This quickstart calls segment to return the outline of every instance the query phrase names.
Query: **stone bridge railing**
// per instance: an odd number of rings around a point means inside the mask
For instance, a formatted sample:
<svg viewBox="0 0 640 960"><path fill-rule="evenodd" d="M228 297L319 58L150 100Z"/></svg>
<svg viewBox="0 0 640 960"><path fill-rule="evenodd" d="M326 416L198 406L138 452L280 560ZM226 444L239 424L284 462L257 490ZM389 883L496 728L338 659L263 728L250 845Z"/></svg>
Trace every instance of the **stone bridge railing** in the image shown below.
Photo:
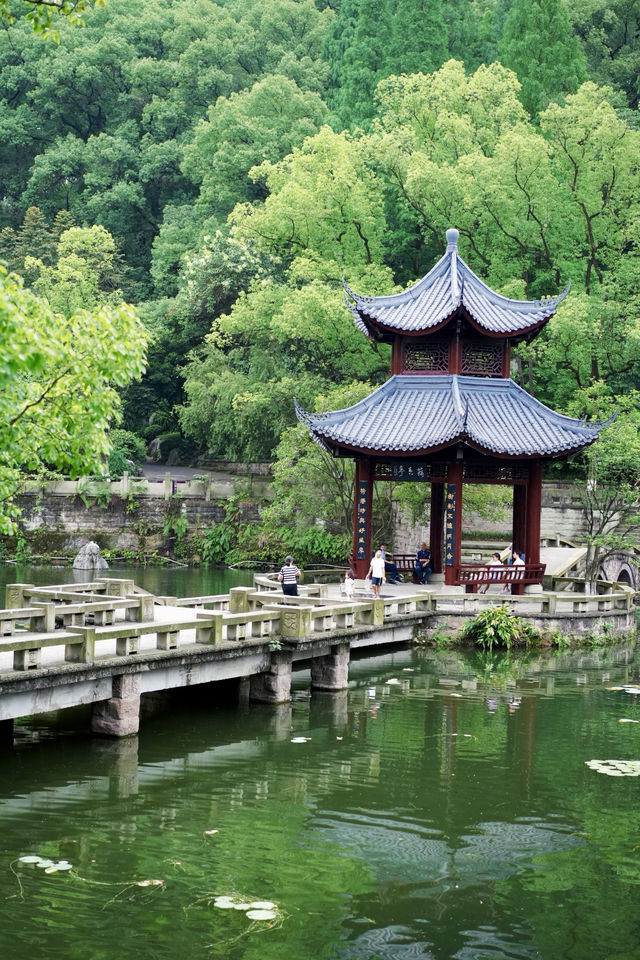
<svg viewBox="0 0 640 960"><path fill-rule="evenodd" d="M393 596L350 601L329 598L327 585L309 584L300 597L284 597L273 579L268 584L275 589L232 588L228 594L183 598L156 598L136 589L132 581L101 578L87 583L45 587L14 583L7 588L8 607L0 611L0 722L12 723L12 718L84 703L94 704L94 730L119 736L138 730L140 697L143 693L223 679L251 678L251 699L280 703L289 696L293 660L311 660L312 687L327 690L346 689L350 648L407 642L445 625L453 633L487 604L507 602L512 610L543 627L572 635L603 630L606 623L611 636L627 634L634 624L634 590L623 585L600 584L601 593L588 594L575 589L579 582L566 577L561 589L520 596L480 595L424 589L399 593Z"/></svg>

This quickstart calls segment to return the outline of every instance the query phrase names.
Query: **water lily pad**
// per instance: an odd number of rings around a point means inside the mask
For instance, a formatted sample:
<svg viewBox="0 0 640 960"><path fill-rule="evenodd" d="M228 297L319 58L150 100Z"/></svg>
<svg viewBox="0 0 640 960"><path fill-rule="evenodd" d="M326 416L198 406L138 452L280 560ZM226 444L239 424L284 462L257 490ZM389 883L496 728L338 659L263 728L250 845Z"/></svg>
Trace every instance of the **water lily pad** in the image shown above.
<svg viewBox="0 0 640 960"><path fill-rule="evenodd" d="M37 864L41 862L41 857L36 855L26 855L19 858L19 862L30 864Z"/></svg>
<svg viewBox="0 0 640 960"><path fill-rule="evenodd" d="M386 685L396 685L400 684L400 680L396 678L392 678L386 681Z"/></svg>
<svg viewBox="0 0 640 960"><path fill-rule="evenodd" d="M619 723L639 723L640 721L634 719L624 718L619 718Z"/></svg>
<svg viewBox="0 0 640 960"><path fill-rule="evenodd" d="M234 902L232 898L228 897L224 897L220 896L222 897L217 897L214 901L214 906L221 909L234 909Z"/></svg>
<svg viewBox="0 0 640 960"><path fill-rule="evenodd" d="M233 909L243 911L247 911L252 908L250 903L242 902L238 902L233 904Z"/></svg>
<svg viewBox="0 0 640 960"><path fill-rule="evenodd" d="M263 921L275 919L277 915L275 911L271 910L262 910L257 909L253 910L249 910L246 915L250 920Z"/></svg>
<svg viewBox="0 0 640 960"><path fill-rule="evenodd" d="M623 689L626 693L635 694L640 694L640 686L634 685L625 685Z"/></svg>
<svg viewBox="0 0 640 960"><path fill-rule="evenodd" d="M67 861L60 861L54 865L57 871L68 871L72 869L73 865Z"/></svg>
<svg viewBox="0 0 640 960"><path fill-rule="evenodd" d="M263 900L265 901L255 901L250 904L250 909L261 910L272 910L276 908L276 904L270 901Z"/></svg>
<svg viewBox="0 0 640 960"><path fill-rule="evenodd" d="M312 738L306 737L295 737L291 739L292 744L293 743L302 743L306 742Z"/></svg>
<svg viewBox="0 0 640 960"><path fill-rule="evenodd" d="M589 761L585 761L586 765L597 772L610 776L631 776L636 777L640 776L640 761L616 760L593 760Z"/></svg>
<svg viewBox="0 0 640 960"><path fill-rule="evenodd" d="M217 829L208 829L210 830L205 830L204 833L206 835L214 835L218 833L220 831Z"/></svg>
<svg viewBox="0 0 640 960"><path fill-rule="evenodd" d="M50 867L54 866L53 860L40 858L36 865L39 868L46 869Z"/></svg>

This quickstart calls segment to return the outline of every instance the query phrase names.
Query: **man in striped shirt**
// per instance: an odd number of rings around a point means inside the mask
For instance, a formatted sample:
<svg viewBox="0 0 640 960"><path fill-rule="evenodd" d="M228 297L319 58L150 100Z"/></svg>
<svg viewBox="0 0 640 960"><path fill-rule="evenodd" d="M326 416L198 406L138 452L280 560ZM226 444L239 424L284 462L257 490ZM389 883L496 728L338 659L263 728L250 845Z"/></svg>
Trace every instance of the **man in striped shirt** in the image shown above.
<svg viewBox="0 0 640 960"><path fill-rule="evenodd" d="M297 596L298 592L297 579L300 575L300 569L293 563L293 559L290 555L285 558L285 563L282 567L278 575L278 579L282 584L282 590L285 595Z"/></svg>

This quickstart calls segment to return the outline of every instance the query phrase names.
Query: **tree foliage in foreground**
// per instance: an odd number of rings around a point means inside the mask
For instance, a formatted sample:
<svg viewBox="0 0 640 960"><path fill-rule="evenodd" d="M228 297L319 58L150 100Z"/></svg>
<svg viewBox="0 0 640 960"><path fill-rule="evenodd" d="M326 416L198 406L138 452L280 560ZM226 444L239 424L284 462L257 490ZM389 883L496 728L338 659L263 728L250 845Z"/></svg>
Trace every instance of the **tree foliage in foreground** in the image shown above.
<svg viewBox="0 0 640 960"><path fill-rule="evenodd" d="M1 271L0 276L0 342L3 346L0 367L0 533L11 533L16 511L12 501L23 480L57 470L76 476L99 471L101 460L109 450L108 431L119 410L119 390L132 378L140 375L144 367L145 337L144 330L132 307L124 304L77 311L69 317L53 312L46 302L24 288L19 278Z"/></svg>

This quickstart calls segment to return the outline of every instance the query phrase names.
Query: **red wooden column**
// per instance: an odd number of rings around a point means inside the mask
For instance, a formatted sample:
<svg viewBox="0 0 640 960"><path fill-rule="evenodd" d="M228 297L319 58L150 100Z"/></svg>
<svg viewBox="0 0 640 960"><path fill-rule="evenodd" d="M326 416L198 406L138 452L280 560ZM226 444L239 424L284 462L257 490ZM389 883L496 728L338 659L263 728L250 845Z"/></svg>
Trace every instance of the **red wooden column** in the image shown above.
<svg viewBox="0 0 640 960"><path fill-rule="evenodd" d="M513 488L512 536L512 550L514 549L521 553L525 553L526 561L529 561L527 541L527 525L526 521L527 501L527 485L523 484L516 484Z"/></svg>
<svg viewBox="0 0 640 960"><path fill-rule="evenodd" d="M445 498L445 585L454 585L456 577L456 570L460 563L461 551L463 462L462 460L457 460L448 465Z"/></svg>
<svg viewBox="0 0 640 960"><path fill-rule="evenodd" d="M530 466L526 514L526 563L540 563L540 534L541 512L542 482L542 465L540 461L534 461Z"/></svg>
<svg viewBox="0 0 640 960"><path fill-rule="evenodd" d="M356 473L354 489L354 521L353 562L355 577L361 579L365 577L368 571L371 559L371 520L373 489L373 470L371 461L369 457L356 460Z"/></svg>
<svg viewBox="0 0 640 960"><path fill-rule="evenodd" d="M444 483L431 483L431 490L430 519L430 538L429 547L431 555L431 568L434 573L442 573L443 520L444 504Z"/></svg>

